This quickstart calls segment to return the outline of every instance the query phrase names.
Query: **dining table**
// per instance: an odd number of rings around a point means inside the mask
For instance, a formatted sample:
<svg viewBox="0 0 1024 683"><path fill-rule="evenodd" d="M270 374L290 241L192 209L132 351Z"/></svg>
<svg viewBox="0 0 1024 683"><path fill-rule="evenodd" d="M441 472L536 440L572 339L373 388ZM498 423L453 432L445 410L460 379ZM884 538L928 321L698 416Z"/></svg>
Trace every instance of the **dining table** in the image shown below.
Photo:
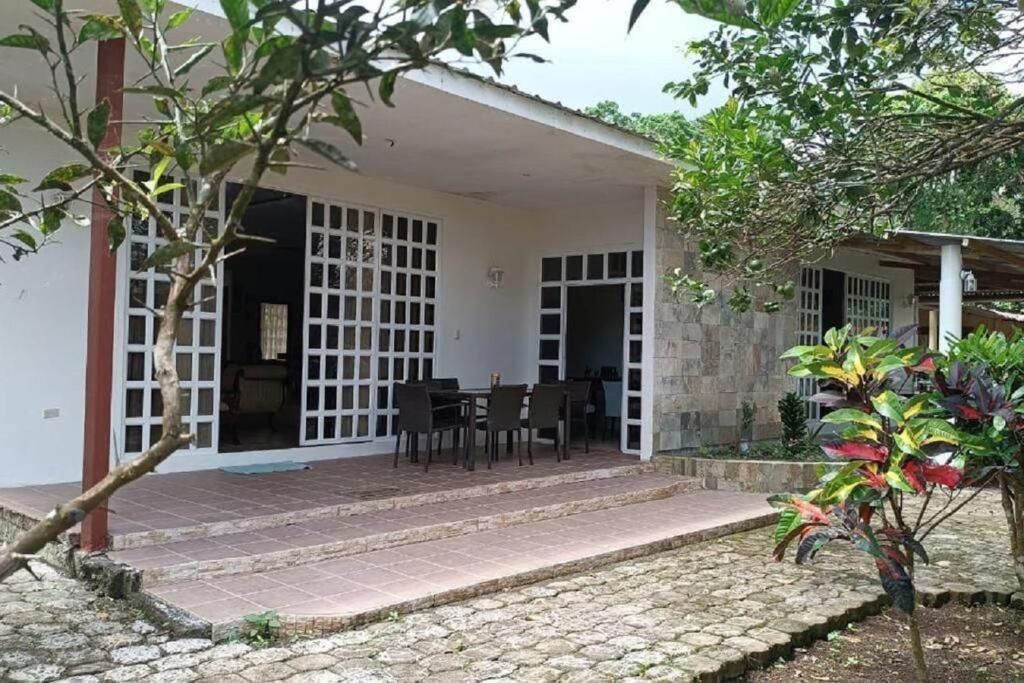
<svg viewBox="0 0 1024 683"><path fill-rule="evenodd" d="M467 405L465 426L467 431L464 447L463 467L471 471L475 469L476 437L478 406L479 402L489 400L493 392L494 387L484 387L480 388L434 389L430 391L431 396L448 400L458 399ZM564 433L561 446L563 459L570 459L569 445L571 433L571 396L567 386L563 396L563 408L566 418L564 422ZM508 436L507 447L510 453L512 448L512 436L511 431ZM528 398L532 393L531 388L527 388L526 394Z"/></svg>

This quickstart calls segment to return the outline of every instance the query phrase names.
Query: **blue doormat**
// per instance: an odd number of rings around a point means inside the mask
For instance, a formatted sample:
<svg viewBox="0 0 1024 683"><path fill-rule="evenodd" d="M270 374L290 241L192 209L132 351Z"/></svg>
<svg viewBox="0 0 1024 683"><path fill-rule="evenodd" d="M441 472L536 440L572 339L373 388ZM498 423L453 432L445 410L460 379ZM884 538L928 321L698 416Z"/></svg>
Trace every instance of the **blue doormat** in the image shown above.
<svg viewBox="0 0 1024 683"><path fill-rule="evenodd" d="M227 473L245 475L295 471L312 469L310 465L306 463L300 463L292 461L277 462L258 464L233 466L219 467L220 470Z"/></svg>

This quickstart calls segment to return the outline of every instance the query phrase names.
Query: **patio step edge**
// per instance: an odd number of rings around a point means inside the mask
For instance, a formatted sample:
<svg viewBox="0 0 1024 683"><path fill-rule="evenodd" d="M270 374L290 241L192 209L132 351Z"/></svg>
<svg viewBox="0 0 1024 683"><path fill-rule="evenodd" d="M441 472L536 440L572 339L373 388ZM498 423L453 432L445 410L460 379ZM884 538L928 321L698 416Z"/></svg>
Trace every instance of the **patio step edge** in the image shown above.
<svg viewBox="0 0 1024 683"><path fill-rule="evenodd" d="M319 562L373 551L487 531L667 498L700 489L697 479L681 478L671 483L648 486L634 490L578 499L456 521L444 522L327 543L254 555L212 560L201 560L141 570L143 587L148 588L175 582L281 569L305 563Z"/></svg>
<svg viewBox="0 0 1024 683"><path fill-rule="evenodd" d="M694 531L682 533L597 554L441 591L427 596L406 600L400 600L382 607L347 615L297 615L284 612L280 614L282 632L286 635L314 637L348 629L392 617L395 612L402 614L472 598L508 589L590 570L595 568L662 552L774 524L779 513L772 511ZM218 641L235 637L245 625L244 617L210 624L211 639ZM189 613L195 619L204 620Z"/></svg>
<svg viewBox="0 0 1024 683"><path fill-rule="evenodd" d="M350 516L391 509L398 509L548 487L552 486L656 472L654 462L638 462L631 464L562 473L487 484L368 500L246 518L116 535L111 540L111 550L116 551L187 540L194 540L216 536L283 526L290 524Z"/></svg>

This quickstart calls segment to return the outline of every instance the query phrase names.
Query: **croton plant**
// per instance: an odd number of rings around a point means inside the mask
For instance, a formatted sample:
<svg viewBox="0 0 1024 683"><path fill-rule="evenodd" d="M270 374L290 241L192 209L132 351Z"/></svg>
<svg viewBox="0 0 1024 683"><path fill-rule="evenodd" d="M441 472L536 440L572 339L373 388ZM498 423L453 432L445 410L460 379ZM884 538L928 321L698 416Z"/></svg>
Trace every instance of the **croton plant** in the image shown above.
<svg viewBox="0 0 1024 683"><path fill-rule="evenodd" d="M870 328L857 333L850 326L826 332L823 345L793 347L782 356L798 360L789 373L795 377L819 379L820 390L811 399L822 406L822 422L836 425L835 439L821 444L825 454L842 465L824 470L818 487L804 495L780 494L770 500L782 510L775 534L775 558L782 559L789 545L796 543L796 563L806 562L831 540L846 540L869 555L877 566L882 586L897 607L911 614L916 601L912 574L915 557L926 563L929 559L921 541L940 518L910 513L904 506L910 497L922 497L921 506L936 493L944 493L950 505L963 479L963 455L958 447L962 436L951 423L943 395L937 388L943 380L932 351L906 345L906 335L876 336Z"/></svg>

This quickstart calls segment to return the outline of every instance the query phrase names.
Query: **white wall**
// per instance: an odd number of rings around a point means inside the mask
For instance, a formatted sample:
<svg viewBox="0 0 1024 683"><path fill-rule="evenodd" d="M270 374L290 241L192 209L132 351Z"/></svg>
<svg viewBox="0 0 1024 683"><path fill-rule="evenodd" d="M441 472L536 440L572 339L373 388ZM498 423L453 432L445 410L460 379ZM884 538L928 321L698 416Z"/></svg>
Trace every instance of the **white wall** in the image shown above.
<svg viewBox="0 0 1024 683"><path fill-rule="evenodd" d="M442 221L436 376L457 376L465 386L485 384L491 371L501 372L506 381L531 382L536 378L539 268L541 256L641 246L639 202L549 209L510 207L346 173L292 169L287 176L267 174L265 187L435 217ZM28 259L0 266L0 406L0 487L77 480L81 471L88 257L88 231L69 224L61 233L61 242ZM177 454L159 468L162 472L283 459L317 459L378 452L392 448L392 440L375 443L223 455ZM62 159L61 150L31 131L21 131L0 141L17 163L2 163L7 168L27 169L39 176ZM506 270L501 288L492 290L486 283L487 269L494 264ZM43 409L59 408L59 417L43 420ZM115 343L120 345L122 330L117 329ZM115 426L120 417L114 400ZM123 279L117 293L123 295Z"/></svg>
<svg viewBox="0 0 1024 683"><path fill-rule="evenodd" d="M57 233L59 242L17 262L10 260L0 263L0 486L80 479L82 466L86 321L89 231L70 223ZM29 177L31 187L46 173L68 156L44 136L27 126L17 125L0 134L0 168ZM60 414L44 420L43 411L55 408Z"/></svg>
<svg viewBox="0 0 1024 683"><path fill-rule="evenodd" d="M914 300L914 280L913 271L906 269L886 268L878 265L881 257L867 253L848 249L838 249L833 257L813 263L814 267L836 270L851 274L880 278L890 281L891 287L892 309L892 324L894 329L917 324L916 304Z"/></svg>

